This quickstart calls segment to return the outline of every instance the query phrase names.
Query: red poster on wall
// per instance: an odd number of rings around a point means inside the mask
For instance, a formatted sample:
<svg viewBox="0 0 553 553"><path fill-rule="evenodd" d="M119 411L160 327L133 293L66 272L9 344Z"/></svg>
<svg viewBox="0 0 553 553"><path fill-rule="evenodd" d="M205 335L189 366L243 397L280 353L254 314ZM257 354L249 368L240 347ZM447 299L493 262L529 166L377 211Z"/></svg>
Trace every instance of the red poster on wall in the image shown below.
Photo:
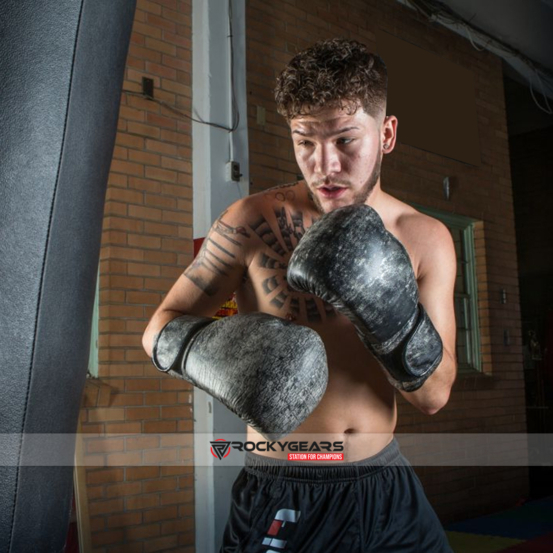
<svg viewBox="0 0 553 553"><path fill-rule="evenodd" d="M234 292L220 307L214 316L217 319L234 315L238 313L238 309ZM204 238L198 238L194 240L194 258L200 250L204 240Z"/></svg>

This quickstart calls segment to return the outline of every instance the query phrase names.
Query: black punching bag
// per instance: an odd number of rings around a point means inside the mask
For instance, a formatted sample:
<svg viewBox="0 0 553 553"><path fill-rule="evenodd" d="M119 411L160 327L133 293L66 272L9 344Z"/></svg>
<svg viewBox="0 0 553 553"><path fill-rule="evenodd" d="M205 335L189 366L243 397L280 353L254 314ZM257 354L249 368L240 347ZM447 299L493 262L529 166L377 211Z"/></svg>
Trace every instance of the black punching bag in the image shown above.
<svg viewBox="0 0 553 553"><path fill-rule="evenodd" d="M87 364L105 192L115 135L124 69L136 0L0 0L0 552L54 552L63 551L71 508L74 440ZM53 452L39 450L32 438L38 435L68 434L63 447ZM55 444L53 437L43 443ZM52 452L58 456L52 463Z"/></svg>

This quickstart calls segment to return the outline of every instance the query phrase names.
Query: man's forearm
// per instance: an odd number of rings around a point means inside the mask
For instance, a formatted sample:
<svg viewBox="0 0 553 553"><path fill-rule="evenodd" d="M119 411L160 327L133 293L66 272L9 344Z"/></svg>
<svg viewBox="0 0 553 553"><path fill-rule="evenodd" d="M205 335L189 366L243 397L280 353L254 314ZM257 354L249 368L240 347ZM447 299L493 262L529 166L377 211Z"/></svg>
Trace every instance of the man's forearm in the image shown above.
<svg viewBox="0 0 553 553"><path fill-rule="evenodd" d="M158 334L165 326L168 323L172 320L184 314L181 312L173 310L167 310L159 308L154 314L149 322L143 335L142 342L143 347L149 357L152 357L153 347L155 339Z"/></svg>
<svg viewBox="0 0 553 553"><path fill-rule="evenodd" d="M400 391L403 397L418 409L424 413L430 415L437 413L440 409L446 405L449 399L450 392L456 377L457 369L457 364L454 356L444 349L442 360L435 371L417 391L411 392Z"/></svg>

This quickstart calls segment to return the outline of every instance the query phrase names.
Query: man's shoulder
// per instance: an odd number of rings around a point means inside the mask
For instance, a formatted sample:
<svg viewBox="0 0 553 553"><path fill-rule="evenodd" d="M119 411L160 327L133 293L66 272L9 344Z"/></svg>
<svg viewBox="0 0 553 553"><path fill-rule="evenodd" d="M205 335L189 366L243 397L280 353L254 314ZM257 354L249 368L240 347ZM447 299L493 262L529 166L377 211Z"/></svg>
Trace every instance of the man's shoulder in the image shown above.
<svg viewBox="0 0 553 553"><path fill-rule="evenodd" d="M446 225L440 221L413 208L411 208L400 217L401 234L408 243L408 250L414 252L417 279L420 280L429 274L433 274L437 268L455 267L456 258L452 235Z"/></svg>
<svg viewBox="0 0 553 553"><path fill-rule="evenodd" d="M252 229L264 229L268 226L278 228L287 217L286 212L298 212L306 209L307 195L301 181L274 187L249 195L234 202L220 215L215 225L223 226L233 229L239 229L244 236L248 237Z"/></svg>
<svg viewBox="0 0 553 553"><path fill-rule="evenodd" d="M308 197L303 181L297 181L289 183L275 186L259 192L251 194L233 203L222 215L228 218L238 219L245 223L257 219L263 214L274 213L275 209L279 210L283 208L296 208L305 207Z"/></svg>
<svg viewBox="0 0 553 553"><path fill-rule="evenodd" d="M414 233L416 235L422 234L426 238L434 238L442 236L444 232L449 234L447 227L441 221L422 212L407 204L403 204L405 207L398 212L397 221L397 227L404 232L410 234Z"/></svg>
<svg viewBox="0 0 553 553"><path fill-rule="evenodd" d="M306 189L304 181L295 181L286 183L269 188L252 196L258 196L260 201L264 202L271 205L276 203L279 204L287 204L292 205L304 200L306 196Z"/></svg>
<svg viewBox="0 0 553 553"><path fill-rule="evenodd" d="M390 229L409 251L417 275L421 274L430 265L451 258L454 251L452 237L448 228L440 221L395 198L390 225Z"/></svg>

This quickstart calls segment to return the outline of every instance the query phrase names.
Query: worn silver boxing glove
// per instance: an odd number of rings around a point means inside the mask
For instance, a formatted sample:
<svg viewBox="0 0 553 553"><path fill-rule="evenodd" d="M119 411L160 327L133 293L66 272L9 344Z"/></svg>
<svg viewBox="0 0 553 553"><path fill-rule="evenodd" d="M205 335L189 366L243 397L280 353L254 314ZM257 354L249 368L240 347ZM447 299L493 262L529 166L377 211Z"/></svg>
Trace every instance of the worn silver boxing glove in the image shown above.
<svg viewBox="0 0 553 553"><path fill-rule="evenodd" d="M186 315L175 318L164 327L155 340L152 361L159 370L184 379L216 398L244 421L269 439L275 440L294 431L311 413L319 403L326 389L328 374L325 348L320 336L313 330L264 313L237 314L220 320Z"/></svg>
<svg viewBox="0 0 553 553"><path fill-rule="evenodd" d="M442 358L442 340L419 301L417 284L408 254L403 245L385 228L381 219L374 209L364 204L343 207L325 214L307 231L294 251L289 263L287 277L291 287L317 296L332 305L351 320L363 342L385 368L389 381L400 390L413 391L419 388L438 366Z"/></svg>

